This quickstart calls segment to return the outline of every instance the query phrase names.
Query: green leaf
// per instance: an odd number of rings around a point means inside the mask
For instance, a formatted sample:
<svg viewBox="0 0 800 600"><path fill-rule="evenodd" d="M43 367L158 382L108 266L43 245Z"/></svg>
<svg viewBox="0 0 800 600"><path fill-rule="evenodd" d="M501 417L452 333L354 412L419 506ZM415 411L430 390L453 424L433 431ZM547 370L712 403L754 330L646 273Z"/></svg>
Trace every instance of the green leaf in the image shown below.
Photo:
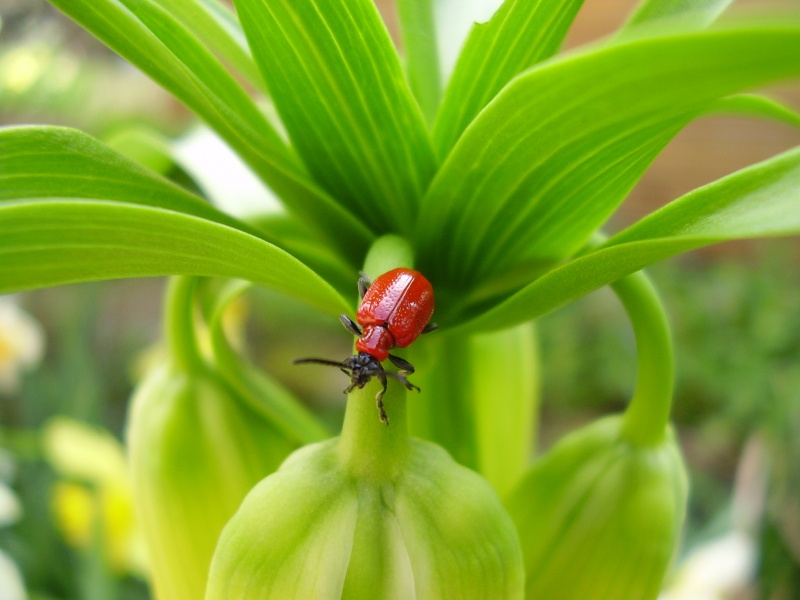
<svg viewBox="0 0 800 600"><path fill-rule="evenodd" d="M258 88L263 88L263 81L249 51L244 34L235 15L228 7L217 0L158 0L158 4L178 20L218 56L244 76L250 84Z"/></svg>
<svg viewBox="0 0 800 600"><path fill-rule="evenodd" d="M357 273L355 269L342 261L332 252L325 242L306 228L298 220L283 214L270 214L250 221L254 227L263 232L265 239L295 256L321 276L334 287L346 296L352 292L354 282L357 278Z"/></svg>
<svg viewBox="0 0 800 600"><path fill-rule="evenodd" d="M662 27L666 25L684 30L697 29L702 29L712 23L734 0L643 0L622 29L626 32L643 25L658 27Z"/></svg>
<svg viewBox="0 0 800 600"><path fill-rule="evenodd" d="M577 250L616 208L658 152L681 127L717 99L749 87L800 74L796 50L800 45L800 28L793 26L765 26L756 28L650 38L594 50L539 66L516 78L474 121L445 162L424 199L417 230L420 241L417 254L428 261L420 266L435 277L440 285L457 291L494 278L506 277L535 263L545 268ZM442 243L442 231L448 231L447 245Z"/></svg>
<svg viewBox="0 0 800 600"><path fill-rule="evenodd" d="M692 192L673 202L611 238L600 248L551 271L479 317L463 325L464 331L479 331L503 328L538 317L570 301L667 257L725 240L792 235L800 234L800 147L769 160L750 167Z"/></svg>
<svg viewBox="0 0 800 600"><path fill-rule="evenodd" d="M294 145L317 182L375 230L384 232L410 226L419 200L433 175L434 161L423 119L409 91L396 53L372 0L237 0L236 5L243 26L272 98Z"/></svg>
<svg viewBox="0 0 800 600"><path fill-rule="evenodd" d="M584 0L557 0L548 2L527 0L506 0L488 23L474 25L457 62L434 127L434 147L439 157L445 157L472 120L511 79L519 73L556 53Z"/></svg>
<svg viewBox="0 0 800 600"><path fill-rule="evenodd" d="M739 94L718 100L710 107L709 114L715 114L739 116L769 119L795 127L800 127L800 113L789 107L765 96L754 94Z"/></svg>
<svg viewBox="0 0 800 600"><path fill-rule="evenodd" d="M318 232L336 245L343 255L353 260L358 260L373 237L361 222L342 208L310 181L303 167L238 84L205 48L201 46L183 26L150 0L124 0L137 10L136 15L117 0L52 0L52 3L173 94L199 115L227 141L266 183L282 198L288 209L315 226Z"/></svg>
<svg viewBox="0 0 800 600"><path fill-rule="evenodd" d="M441 80L434 13L434 0L398 0L397 7L400 22L405 60L405 68L410 87L428 123L432 123L436 115L441 95Z"/></svg>
<svg viewBox="0 0 800 600"><path fill-rule="evenodd" d="M263 145L265 157L268 153L272 161L288 170L299 170L288 149L238 83L183 25L151 0L52 0L55 5L183 101L201 116L235 147L246 145Z"/></svg>
<svg viewBox="0 0 800 600"><path fill-rule="evenodd" d="M0 200L44 198L80 198L118 201L159 207L189 214L252 233L255 229L217 210L205 201L121 155L104 144L84 133L73 129L49 126L22 126L0 130L0 156L4 157L0 165Z"/></svg>
<svg viewBox="0 0 800 600"><path fill-rule="evenodd" d="M7 202L0 204L0 293L39 288L82 281L181 274L245 279L304 301L326 313L337 314L347 310L349 305L331 286L298 260L267 242L232 228L192 216L157 208L110 202L63 201Z"/></svg>

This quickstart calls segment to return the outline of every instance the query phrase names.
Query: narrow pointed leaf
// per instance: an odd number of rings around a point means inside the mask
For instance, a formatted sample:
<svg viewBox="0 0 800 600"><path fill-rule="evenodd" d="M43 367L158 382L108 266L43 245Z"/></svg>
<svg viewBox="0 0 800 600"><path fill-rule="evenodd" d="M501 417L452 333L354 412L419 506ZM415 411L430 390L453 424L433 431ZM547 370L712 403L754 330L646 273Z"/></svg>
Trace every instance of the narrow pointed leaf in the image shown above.
<svg viewBox="0 0 800 600"><path fill-rule="evenodd" d="M428 123L432 123L440 102L442 84L438 53L434 9L435 0L400 0L396 3L400 21L405 59L405 68L410 87Z"/></svg>
<svg viewBox="0 0 800 600"><path fill-rule="evenodd" d="M458 290L477 280L503 276L531 262L550 264L576 251L616 208L664 144L685 124L717 99L754 86L800 74L796 51L800 44L800 27L779 25L645 39L601 48L539 66L516 78L473 122L440 170L424 200L417 229L421 242L418 253L430 262L421 266L449 287ZM441 244L441 231L448 230L448 245Z"/></svg>
<svg viewBox="0 0 800 600"><path fill-rule="evenodd" d="M439 157L445 157L472 120L511 79L519 73L556 53L584 0L558 0L552 1L506 0L490 21L473 27L457 62L434 127L434 146Z"/></svg>
<svg viewBox="0 0 800 600"><path fill-rule="evenodd" d="M282 143L277 134L270 126L261 131L266 119L238 82L192 31L173 14L157 3L164 0L119 0L121 4L128 8L145 27L156 36L185 67L216 94L236 114L278 148ZM195 5L194 12L195 18L199 18L201 12Z"/></svg>
<svg viewBox="0 0 800 600"><path fill-rule="evenodd" d="M237 0L236 5L241 21L272 98L295 146L315 180L340 202L359 215L376 231L384 231L410 224L418 202L433 173L434 167L432 152L422 116L408 89L398 58L372 0Z"/></svg>
<svg viewBox="0 0 800 600"><path fill-rule="evenodd" d="M349 304L323 280L294 257L262 240L232 228L195 217L157 208L109 202L53 201L7 202L0 204L0 294L82 281L181 274L245 279L302 300L315 307L332 314L347 310Z"/></svg>
<svg viewBox="0 0 800 600"><path fill-rule="evenodd" d="M257 88L263 88L263 81L249 51L244 34L236 17L229 8L217 0L158 0L158 4L186 26L191 32L224 61L233 67L246 78L249 83Z"/></svg>
<svg viewBox="0 0 800 600"><path fill-rule="evenodd" d="M135 14L118 0L53 0L53 4L100 39L121 56L135 65L192 109L225 139L269 186L279 195L290 210L314 225L318 232L334 243L345 256L352 259L359 258L373 236L361 222L342 208L310 181L303 167L235 81L224 72L224 68L176 21L150 0L125 0L139 12ZM151 31L144 20L156 30Z"/></svg>
<svg viewBox="0 0 800 600"><path fill-rule="evenodd" d="M254 229L219 211L202 199L119 154L101 142L82 132L73 129L49 126L20 126L0 130L0 156L4 157L0 165L0 200L71 197L118 201L159 207L189 214L253 233Z"/></svg>
<svg viewBox="0 0 800 600"><path fill-rule="evenodd" d="M643 0L622 29L625 31L643 25L650 27L666 26L679 27L684 30L701 29L712 23L734 0Z"/></svg>
<svg viewBox="0 0 800 600"><path fill-rule="evenodd" d="M486 313L464 325L464 330L477 331L503 328L538 317L572 300L665 258L700 247L727 240L800 234L800 147L769 160L750 167L690 193L673 202L611 238L600 248L546 274Z"/></svg>
<svg viewBox="0 0 800 600"><path fill-rule="evenodd" d="M792 108L765 96L754 94L739 94L718 100L710 107L709 114L714 114L761 118L775 121L795 127L800 127L800 114Z"/></svg>

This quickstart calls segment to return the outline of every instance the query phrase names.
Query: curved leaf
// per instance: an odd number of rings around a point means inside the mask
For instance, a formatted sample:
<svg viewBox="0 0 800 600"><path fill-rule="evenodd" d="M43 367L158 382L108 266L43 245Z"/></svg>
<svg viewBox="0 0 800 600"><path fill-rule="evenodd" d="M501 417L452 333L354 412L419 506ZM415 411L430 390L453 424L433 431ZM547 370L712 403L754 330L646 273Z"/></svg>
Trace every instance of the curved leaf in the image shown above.
<svg viewBox="0 0 800 600"><path fill-rule="evenodd" d="M180 274L245 279L304 301L332 315L348 310L349 304L326 282L294 257L267 242L232 228L195 217L163 209L111 202L51 201L7 202L0 204L0 293L85 281Z"/></svg>
<svg viewBox="0 0 800 600"><path fill-rule="evenodd" d="M225 70L186 30L182 25L150 0L124 0L138 12L133 13L118 0L52 0L53 4L91 32L124 58L128 60L185 103L219 133L281 198L289 209L316 227L317 231L336 244L343 254L353 260L359 260L373 236L360 221L337 204L309 180L303 167L267 121Z"/></svg>
<svg viewBox="0 0 800 600"><path fill-rule="evenodd" d="M357 278L357 270L346 264L330 251L324 241L315 236L297 220L283 214L270 214L249 220L252 225L264 233L265 239L295 256L321 276L347 298L352 291L353 283Z"/></svg>
<svg viewBox="0 0 800 600"><path fill-rule="evenodd" d="M295 146L317 182L376 231L387 231L411 223L418 201L433 175L434 167L433 155L423 120L406 84L398 58L372 0L235 0L239 16L272 98Z"/></svg>
<svg viewBox="0 0 800 600"><path fill-rule="evenodd" d="M553 1L507 0L487 23L474 25L457 62L434 127L434 147L439 157L445 157L471 121L512 78L524 70L556 53L584 0L559 0Z"/></svg>
<svg viewBox="0 0 800 600"><path fill-rule="evenodd" d="M298 167L287 147L237 83L215 58L175 19L151 0L53 0L53 4L91 32L122 56L137 66L194 110L236 147L243 144L263 147L263 154L278 167L290 171L297 171Z"/></svg>
<svg viewBox="0 0 800 600"><path fill-rule="evenodd" d="M690 193L673 202L611 238L600 248L551 271L482 315L463 325L464 330L473 331L500 329L538 317L572 300L665 258L703 246L732 239L794 235L800 233L800 147L769 160L750 167Z"/></svg>
<svg viewBox="0 0 800 600"><path fill-rule="evenodd" d="M529 262L552 263L576 251L616 208L661 148L684 125L716 99L756 85L800 74L796 51L800 44L800 27L789 25L709 32L647 39L605 47L539 66L516 78L474 121L449 156L424 199L417 230L421 242L417 253L429 261L422 266L446 286L461 290L477 281L502 276ZM442 243L441 231L448 231L447 244Z"/></svg>
<svg viewBox="0 0 800 600"><path fill-rule="evenodd" d="M701 29L712 23L734 0L643 0L623 27L624 32L643 25L648 27L667 25L685 30L696 29Z"/></svg>
<svg viewBox="0 0 800 600"><path fill-rule="evenodd" d="M81 198L118 201L159 207L189 214L252 233L256 230L232 217L219 211L200 198L121 155L99 141L78 130L51 126L20 126L0 130L0 156L4 157L0 165L0 200L43 198Z"/></svg>
<svg viewBox="0 0 800 600"><path fill-rule="evenodd" d="M800 113L776 101L764 96L755 94L739 94L718 100L710 108L707 114L717 114L760 118L772 120L795 127L800 127Z"/></svg>

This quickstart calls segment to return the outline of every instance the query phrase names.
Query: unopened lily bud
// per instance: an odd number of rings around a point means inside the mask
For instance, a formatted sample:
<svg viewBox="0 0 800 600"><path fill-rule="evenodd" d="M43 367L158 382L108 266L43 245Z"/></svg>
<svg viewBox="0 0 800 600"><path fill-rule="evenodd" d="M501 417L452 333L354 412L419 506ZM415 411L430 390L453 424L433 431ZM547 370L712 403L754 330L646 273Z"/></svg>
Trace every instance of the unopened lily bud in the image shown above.
<svg viewBox="0 0 800 600"><path fill-rule="evenodd" d="M526 598L567 600L652 600L656 598L677 545L685 513L688 486L682 458L671 431L656 445L635 445L624 436L621 417L608 417L566 437L535 464L509 498L507 505L520 533L526 572Z"/></svg>
<svg viewBox="0 0 800 600"><path fill-rule="evenodd" d="M523 597L523 571L518 539L512 523L490 485L473 472L456 464L444 450L428 442L409 440L404 456L384 479L353 472L342 459L340 437L297 450L276 473L268 477L251 492L224 531L213 560L206 600L258 600L295 598L332 599L439 599L443 598L507 600ZM385 431L383 424L376 424L376 431Z"/></svg>
<svg viewBox="0 0 800 600"><path fill-rule="evenodd" d="M253 486L278 467L294 446L210 369L201 369L191 372L169 362L154 369L143 381L134 395L127 435L129 446L135 506L146 536L156 596L160 600L196 600L203 598L209 566L220 532Z"/></svg>

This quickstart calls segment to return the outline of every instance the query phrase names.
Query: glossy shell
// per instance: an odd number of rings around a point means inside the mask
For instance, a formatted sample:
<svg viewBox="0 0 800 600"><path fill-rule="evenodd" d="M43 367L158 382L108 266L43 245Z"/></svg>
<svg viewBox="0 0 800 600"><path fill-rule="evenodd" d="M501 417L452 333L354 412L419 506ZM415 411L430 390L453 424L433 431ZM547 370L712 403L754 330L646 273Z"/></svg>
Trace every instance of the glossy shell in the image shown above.
<svg viewBox="0 0 800 600"><path fill-rule="evenodd" d="M398 268L379 276L368 289L357 311L357 321L364 329L363 334L356 344L357 350L373 355L380 360L384 360L392 347L406 347L418 337L429 322L434 310L434 298L432 286L422 274L410 269Z"/></svg>

